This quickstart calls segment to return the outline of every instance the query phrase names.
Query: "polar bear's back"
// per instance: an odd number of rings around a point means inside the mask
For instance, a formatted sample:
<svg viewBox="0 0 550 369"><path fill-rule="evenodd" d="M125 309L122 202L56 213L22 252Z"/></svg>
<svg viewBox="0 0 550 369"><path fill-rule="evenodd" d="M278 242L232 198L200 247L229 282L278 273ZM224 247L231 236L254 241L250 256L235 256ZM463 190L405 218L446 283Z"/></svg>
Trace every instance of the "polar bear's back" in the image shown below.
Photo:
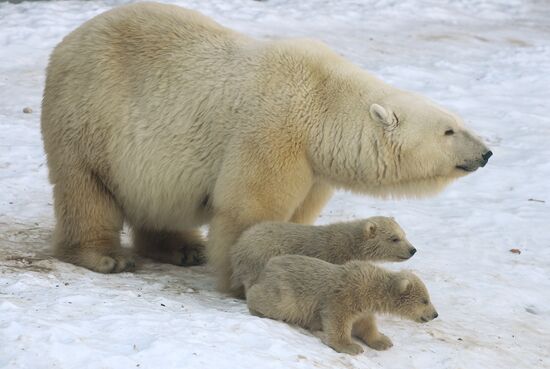
<svg viewBox="0 0 550 369"><path fill-rule="evenodd" d="M184 89L187 93L207 90L209 80L219 83L219 73L225 73L230 63L241 51L235 52L240 40L246 40L245 36L225 28L197 12L176 6L153 3L138 3L117 8L93 18L69 34L53 51L48 68L44 107L48 110L48 101L64 98L63 107L74 108L88 104L91 112L104 111L117 104L122 109L115 109L99 119L95 119L99 123L109 121L120 122L120 119L107 119L114 113L119 112L118 117L132 117L132 112L143 114L144 109L151 108L150 100L161 99L171 104ZM131 112L124 111L123 100L134 108ZM70 101L73 95L78 101ZM223 61L226 65L218 67ZM55 110L59 110L58 103Z"/></svg>

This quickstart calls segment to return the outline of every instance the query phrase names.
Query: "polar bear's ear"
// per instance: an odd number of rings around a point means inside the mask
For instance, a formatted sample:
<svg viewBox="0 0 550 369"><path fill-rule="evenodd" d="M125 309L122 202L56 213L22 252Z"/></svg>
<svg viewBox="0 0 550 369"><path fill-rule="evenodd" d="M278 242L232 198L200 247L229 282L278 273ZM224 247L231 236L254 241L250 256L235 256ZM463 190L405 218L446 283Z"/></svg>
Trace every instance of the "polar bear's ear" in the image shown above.
<svg viewBox="0 0 550 369"><path fill-rule="evenodd" d="M374 237L376 234L376 228L377 230L376 224L372 223L374 222L367 221L365 225L364 232L365 238L369 239Z"/></svg>
<svg viewBox="0 0 550 369"><path fill-rule="evenodd" d="M402 295L408 293L410 290L412 285L409 279L399 279L397 282L397 284L396 289L399 295Z"/></svg>
<svg viewBox="0 0 550 369"><path fill-rule="evenodd" d="M385 130L391 131L398 127L399 121L396 114L386 109L382 106L378 104L372 104L370 108L370 114L372 119L379 123L383 125Z"/></svg>
<svg viewBox="0 0 550 369"><path fill-rule="evenodd" d="M390 125L392 124L392 120L388 112L385 108L378 104L372 104L370 107L370 114L372 118L376 121L385 125Z"/></svg>

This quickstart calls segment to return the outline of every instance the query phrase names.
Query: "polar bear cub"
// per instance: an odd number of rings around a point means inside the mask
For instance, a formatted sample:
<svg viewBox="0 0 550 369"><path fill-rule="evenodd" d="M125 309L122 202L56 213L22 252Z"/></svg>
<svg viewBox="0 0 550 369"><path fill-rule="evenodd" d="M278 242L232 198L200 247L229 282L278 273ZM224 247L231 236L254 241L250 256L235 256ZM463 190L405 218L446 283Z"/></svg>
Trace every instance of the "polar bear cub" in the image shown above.
<svg viewBox="0 0 550 369"><path fill-rule="evenodd" d="M377 216L361 220L318 226L279 222L266 222L257 224L245 231L231 249L232 277L232 289L237 292L243 285L246 291L255 281L263 268L270 258L274 256L290 254L304 255L321 259L334 264L342 264L351 260L388 261L402 261L408 259L414 255L416 250L407 239L404 232L394 218Z"/></svg>
<svg viewBox="0 0 550 369"><path fill-rule="evenodd" d="M417 276L408 271L392 272L365 261L351 261L342 265L336 265L311 257L296 255L283 255L270 259L257 281L247 292L247 302L250 312L254 315L280 320L312 330L322 329L326 335L322 340L336 351L355 355L363 352L363 348L352 341L352 335L356 336L372 348L378 350L387 349L393 345L390 339L378 331L374 315L380 313L394 314L418 322L427 322L436 318L438 314L430 301L430 297L424 284Z"/></svg>

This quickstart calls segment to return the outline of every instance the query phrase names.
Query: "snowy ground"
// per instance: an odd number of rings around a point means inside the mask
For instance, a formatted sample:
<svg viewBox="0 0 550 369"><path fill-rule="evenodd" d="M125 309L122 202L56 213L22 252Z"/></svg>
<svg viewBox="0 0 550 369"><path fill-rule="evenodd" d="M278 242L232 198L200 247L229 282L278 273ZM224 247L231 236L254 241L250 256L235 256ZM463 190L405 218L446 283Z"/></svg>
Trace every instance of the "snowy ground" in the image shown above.
<svg viewBox="0 0 550 369"><path fill-rule="evenodd" d="M545 0L369 1L216 0L207 2L198 0L179 3L202 11L226 25L258 37L307 36L321 39L355 62L396 85L421 92L461 114L475 131L484 137L495 154L487 167L457 182L435 199L407 201L386 201L340 193L330 203L318 222L324 223L378 214L396 216L419 251L411 261L391 268L412 268L425 280L441 318L424 325L382 316L379 328L394 340L394 348L383 353L368 349L358 358L336 353L307 332L273 321L250 316L244 303L215 293L211 276L204 267L184 269L143 260L137 272L103 276L53 259L47 247L54 221L39 128L40 102L48 54L64 35L89 18L122 2L118 1L91 1L0 3L0 368L438 368L550 368L550 20L550 5ZM34 110L30 115L21 113L27 105ZM521 254L510 253L511 248L521 249Z"/></svg>

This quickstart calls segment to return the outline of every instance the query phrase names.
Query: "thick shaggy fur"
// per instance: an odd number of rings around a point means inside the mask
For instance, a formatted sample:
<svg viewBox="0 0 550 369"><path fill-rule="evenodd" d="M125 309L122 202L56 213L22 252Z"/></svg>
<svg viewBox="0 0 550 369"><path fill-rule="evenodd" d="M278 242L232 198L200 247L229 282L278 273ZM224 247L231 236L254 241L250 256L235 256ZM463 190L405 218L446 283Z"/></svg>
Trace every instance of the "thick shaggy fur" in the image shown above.
<svg viewBox="0 0 550 369"><path fill-rule="evenodd" d="M123 6L93 18L67 36L53 51L48 68L42 108L42 131L54 193L54 204L57 221L55 243L58 256L98 272L117 272L132 268L132 260L120 251L119 234L124 220L132 227L141 254L180 265L202 261L202 242L195 229L204 224L210 224L208 256L219 277L220 289L227 289L231 277L229 248L247 227L263 221L313 222L336 187L383 196L414 196L431 193L482 164L480 156L488 149L463 127L459 118L419 96L391 87L337 55L323 44L309 40L258 41L221 26L201 14L172 5L139 3ZM454 129L452 138L443 132Z"/></svg>
<svg viewBox="0 0 550 369"><path fill-rule="evenodd" d="M335 264L341 264L353 260L384 261L401 261L406 260L413 256L416 250L407 239L403 230L393 218L379 216L356 221L319 226L305 225L281 222L266 222L255 225L245 231L231 248L232 282L232 289L236 291L244 286L245 292L254 284L268 260L274 256L292 254L314 257Z"/></svg>
<svg viewBox="0 0 550 369"><path fill-rule="evenodd" d="M247 294L247 303L251 314L280 320L312 330L322 329L325 334L325 343L337 351L352 354L363 353L362 347L352 341L352 334L366 343L370 347L382 351L392 346L391 340L378 331L375 320L375 314L383 313L392 314L418 322L427 322L437 317L437 313L431 303L427 289L420 279L410 272L391 272L364 261L351 261L343 265L336 265L311 257L295 255L284 255L270 259L256 284L251 287Z"/></svg>

